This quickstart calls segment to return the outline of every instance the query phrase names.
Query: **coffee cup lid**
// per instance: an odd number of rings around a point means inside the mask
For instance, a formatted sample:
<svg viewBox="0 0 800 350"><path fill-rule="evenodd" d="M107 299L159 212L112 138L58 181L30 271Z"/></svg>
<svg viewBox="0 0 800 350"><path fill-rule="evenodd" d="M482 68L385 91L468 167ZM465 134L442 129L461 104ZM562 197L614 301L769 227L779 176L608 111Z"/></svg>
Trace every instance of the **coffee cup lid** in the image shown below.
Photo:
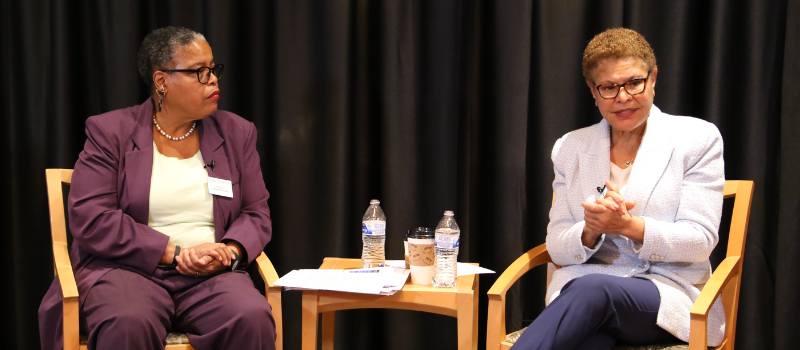
<svg viewBox="0 0 800 350"><path fill-rule="evenodd" d="M413 229L408 230L407 238L420 239L432 239L436 236L433 230L427 227L418 227Z"/></svg>

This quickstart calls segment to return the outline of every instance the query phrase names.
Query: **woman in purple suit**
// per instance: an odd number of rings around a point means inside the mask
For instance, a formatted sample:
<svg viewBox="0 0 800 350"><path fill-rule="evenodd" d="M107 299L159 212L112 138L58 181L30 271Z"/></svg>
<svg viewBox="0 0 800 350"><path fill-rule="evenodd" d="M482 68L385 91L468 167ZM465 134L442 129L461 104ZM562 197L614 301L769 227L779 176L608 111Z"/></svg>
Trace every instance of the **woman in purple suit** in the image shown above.
<svg viewBox="0 0 800 350"><path fill-rule="evenodd" d="M174 330L186 333L195 349L274 349L276 334L270 306L243 269L257 257L271 238L271 221L256 143L256 130L253 124L232 113L217 110L220 93L218 82L224 66L215 62L210 45L202 35L184 28L165 27L151 32L142 42L138 56L139 73L149 88L152 97L140 105L91 117L86 122L87 140L75 166L68 204L70 229L74 239L70 254L79 291L81 330L88 338L88 349L164 349L167 333ZM62 348L61 297L58 281L54 281L39 309L42 349Z"/></svg>

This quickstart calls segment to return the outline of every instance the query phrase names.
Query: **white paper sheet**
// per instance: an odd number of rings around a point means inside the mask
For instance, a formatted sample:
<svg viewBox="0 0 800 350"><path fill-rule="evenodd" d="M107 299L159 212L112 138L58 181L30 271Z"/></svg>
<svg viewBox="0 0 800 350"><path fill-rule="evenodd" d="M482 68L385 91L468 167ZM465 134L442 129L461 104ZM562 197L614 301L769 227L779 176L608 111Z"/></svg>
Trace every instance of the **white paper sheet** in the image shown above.
<svg viewBox="0 0 800 350"><path fill-rule="evenodd" d="M494 273L496 272L485 268L465 263L460 263L460 261L457 265L457 276L461 276L477 274L485 274ZM405 264L404 260L386 260L385 264L392 267L399 268L404 268Z"/></svg>
<svg viewBox="0 0 800 350"><path fill-rule="evenodd" d="M310 290L327 290L358 293L391 295L403 288L410 271L388 267L383 268L335 270L320 269L293 270L278 280L275 284L289 289Z"/></svg>
<svg viewBox="0 0 800 350"><path fill-rule="evenodd" d="M482 267L469 264L465 263L457 263L457 276L461 276L479 274L485 274L494 273L496 272Z"/></svg>

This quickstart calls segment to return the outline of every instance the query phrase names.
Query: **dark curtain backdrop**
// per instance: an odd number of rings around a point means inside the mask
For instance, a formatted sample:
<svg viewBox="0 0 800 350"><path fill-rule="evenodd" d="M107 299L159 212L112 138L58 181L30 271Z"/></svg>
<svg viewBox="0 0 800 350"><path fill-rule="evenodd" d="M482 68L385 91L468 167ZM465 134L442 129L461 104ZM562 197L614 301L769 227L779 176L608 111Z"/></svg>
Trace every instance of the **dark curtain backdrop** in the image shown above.
<svg viewBox="0 0 800 350"><path fill-rule="evenodd" d="M37 307L53 277L44 168L72 168L85 139L83 123L91 115L140 103L147 97L134 65L139 43L150 30L167 25L185 26L206 34L218 62L226 64L220 108L237 113L257 124L263 173L270 195L275 236L266 249L280 275L293 269L317 267L324 256L360 257L360 219L371 198L379 198L388 217L387 258L402 259L402 234L413 226L435 226L445 209L454 209L463 234L460 261L477 262L499 273L526 250L544 242L553 173L549 156L554 141L565 133L601 120L581 73L581 55L588 40L606 28L624 26L640 31L654 47L659 68L655 102L664 112L695 116L717 124L725 141L726 176L730 179L753 179L756 184L746 251L736 344L739 349L792 349L797 327L800 250L800 161L800 4L795 1L591 1L424 1L309 1L1 1L0 5L0 124L4 152L0 174L4 247L0 260L3 269L3 348L38 349ZM405 311L341 311L337 316L337 349L456 349L456 319ZM522 327L543 308L544 271L535 271L509 292L509 331ZM300 349L300 292L284 293L285 349ZM486 292L498 275L480 277L480 343L485 343Z"/></svg>

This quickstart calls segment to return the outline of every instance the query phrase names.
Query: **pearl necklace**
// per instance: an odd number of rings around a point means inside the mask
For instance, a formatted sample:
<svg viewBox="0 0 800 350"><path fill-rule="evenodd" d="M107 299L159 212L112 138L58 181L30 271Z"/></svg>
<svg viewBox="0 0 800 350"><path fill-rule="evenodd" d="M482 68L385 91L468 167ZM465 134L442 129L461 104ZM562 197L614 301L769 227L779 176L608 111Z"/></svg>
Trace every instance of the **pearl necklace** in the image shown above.
<svg viewBox="0 0 800 350"><path fill-rule="evenodd" d="M169 140L178 141L182 140L189 136L194 130L196 125L196 121L193 121L192 126L188 132L184 135L180 137L174 137L169 135L165 133L157 122L156 119L155 115L153 115L153 120L154 124L159 132Z"/></svg>

